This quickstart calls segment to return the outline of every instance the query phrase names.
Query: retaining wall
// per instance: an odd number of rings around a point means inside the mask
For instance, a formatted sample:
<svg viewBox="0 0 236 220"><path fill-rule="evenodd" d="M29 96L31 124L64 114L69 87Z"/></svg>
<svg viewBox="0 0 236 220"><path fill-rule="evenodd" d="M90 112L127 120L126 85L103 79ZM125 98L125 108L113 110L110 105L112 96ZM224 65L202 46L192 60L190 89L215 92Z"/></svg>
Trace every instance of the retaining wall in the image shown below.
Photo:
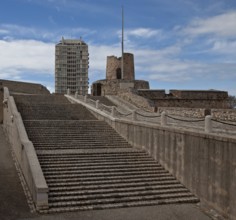
<svg viewBox="0 0 236 220"><path fill-rule="evenodd" d="M4 101L5 99L3 111L4 115L3 122L3 127L5 132L12 147L18 163L21 169L34 201L37 209L48 209L48 187L44 177L33 145L31 141L29 141L20 113L18 111L13 97L9 95L8 89L4 86Z"/></svg>

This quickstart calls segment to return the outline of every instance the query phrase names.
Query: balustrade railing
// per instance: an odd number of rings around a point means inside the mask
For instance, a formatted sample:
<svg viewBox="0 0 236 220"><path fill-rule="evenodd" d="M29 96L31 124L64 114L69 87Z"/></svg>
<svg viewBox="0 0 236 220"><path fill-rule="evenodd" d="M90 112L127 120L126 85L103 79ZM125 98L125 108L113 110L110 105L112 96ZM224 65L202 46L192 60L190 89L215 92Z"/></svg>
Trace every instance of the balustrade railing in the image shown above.
<svg viewBox="0 0 236 220"><path fill-rule="evenodd" d="M223 130L228 132L226 133L235 134L236 136L236 123L229 123L225 121L214 119L212 116L208 115L204 118L196 119L179 117L168 115L164 110L161 114L155 113L147 112L143 110L122 111L118 107L114 106L109 106L105 105L98 100L93 100L86 96L75 94L75 98L91 106L108 114L115 118L125 119L129 120L138 121L142 121L152 123L159 124L163 126L174 126L179 127L196 129L204 131L208 133L212 133L216 131Z"/></svg>

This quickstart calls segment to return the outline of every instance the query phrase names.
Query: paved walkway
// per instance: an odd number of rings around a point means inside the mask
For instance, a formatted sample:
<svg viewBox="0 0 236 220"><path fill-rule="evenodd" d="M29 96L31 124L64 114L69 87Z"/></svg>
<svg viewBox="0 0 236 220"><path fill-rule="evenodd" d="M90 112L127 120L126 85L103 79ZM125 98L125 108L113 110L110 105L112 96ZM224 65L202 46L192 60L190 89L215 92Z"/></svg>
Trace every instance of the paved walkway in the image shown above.
<svg viewBox="0 0 236 220"><path fill-rule="evenodd" d="M152 220L156 219L161 220L208 220L212 219L202 212L194 205L189 204L175 205L165 205L155 206L139 207L116 209L97 210L55 214L45 215L40 215L36 213L30 213L30 210L20 182L18 176L11 154L10 147L6 141L3 132L2 125L0 125L0 219L3 220L79 220L77 219L86 220Z"/></svg>

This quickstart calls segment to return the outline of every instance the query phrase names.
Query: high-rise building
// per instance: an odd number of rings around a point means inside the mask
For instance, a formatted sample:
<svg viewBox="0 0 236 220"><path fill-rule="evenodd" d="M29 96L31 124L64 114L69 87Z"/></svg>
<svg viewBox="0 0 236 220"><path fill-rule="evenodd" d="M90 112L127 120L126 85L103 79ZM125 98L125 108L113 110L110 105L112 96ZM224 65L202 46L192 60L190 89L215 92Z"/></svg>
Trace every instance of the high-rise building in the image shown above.
<svg viewBox="0 0 236 220"><path fill-rule="evenodd" d="M55 52L55 92L63 94L67 93L68 88L72 94L76 92L81 95L85 95L88 94L88 77L89 59L88 46L83 40L79 40L65 39L62 36L62 40L56 45Z"/></svg>

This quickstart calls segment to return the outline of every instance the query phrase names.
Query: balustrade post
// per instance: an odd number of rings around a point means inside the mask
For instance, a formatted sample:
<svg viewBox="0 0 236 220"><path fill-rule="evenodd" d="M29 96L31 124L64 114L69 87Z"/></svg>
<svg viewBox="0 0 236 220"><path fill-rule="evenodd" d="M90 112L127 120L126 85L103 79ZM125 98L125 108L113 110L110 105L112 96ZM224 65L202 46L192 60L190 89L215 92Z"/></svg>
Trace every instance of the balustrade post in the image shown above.
<svg viewBox="0 0 236 220"><path fill-rule="evenodd" d="M85 95L84 98L84 102L87 103L87 95Z"/></svg>
<svg viewBox="0 0 236 220"><path fill-rule="evenodd" d="M212 116L211 115L207 115L205 118L205 132L210 133L212 132Z"/></svg>
<svg viewBox="0 0 236 220"><path fill-rule="evenodd" d="M99 109L99 100L96 100L96 109Z"/></svg>
<svg viewBox="0 0 236 220"><path fill-rule="evenodd" d="M67 91L67 95L70 95L70 89L68 87Z"/></svg>
<svg viewBox="0 0 236 220"><path fill-rule="evenodd" d="M78 99L78 91L76 91L75 94L75 98Z"/></svg>
<svg viewBox="0 0 236 220"><path fill-rule="evenodd" d="M115 106L112 106L111 112L111 116L114 117L115 117Z"/></svg>
<svg viewBox="0 0 236 220"><path fill-rule="evenodd" d="M137 120L137 117L136 110L133 110L132 113L132 120L135 121Z"/></svg>
<svg viewBox="0 0 236 220"><path fill-rule="evenodd" d="M167 116L165 111L164 110L161 114L161 124L162 126L166 126L167 124Z"/></svg>

